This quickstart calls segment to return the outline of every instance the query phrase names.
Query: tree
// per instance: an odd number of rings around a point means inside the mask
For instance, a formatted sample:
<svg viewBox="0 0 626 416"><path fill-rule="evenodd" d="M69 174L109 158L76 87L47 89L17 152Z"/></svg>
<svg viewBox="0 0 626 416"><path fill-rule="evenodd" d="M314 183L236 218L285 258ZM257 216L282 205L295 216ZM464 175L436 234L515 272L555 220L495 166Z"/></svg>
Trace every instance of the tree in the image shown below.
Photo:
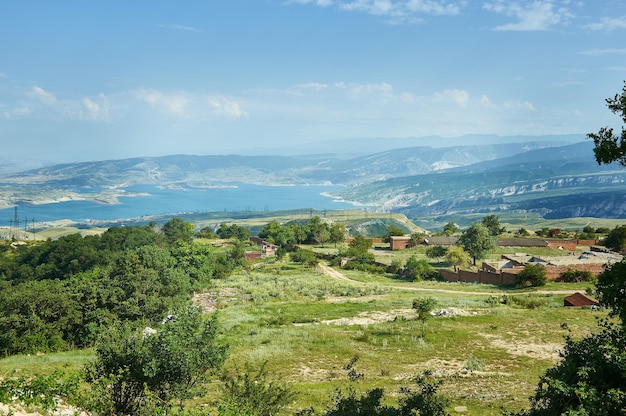
<svg viewBox="0 0 626 416"><path fill-rule="evenodd" d="M626 373L624 369L626 365L626 336L624 328L604 322L600 333L589 335L578 341L568 337L563 350L560 354L561 360L557 365L547 370L540 380L534 396L530 400L530 409L519 413L518 416L586 415L623 416L626 408Z"/></svg>
<svg viewBox="0 0 626 416"><path fill-rule="evenodd" d="M223 410L229 409L233 415L266 416L276 415L283 408L292 401L295 395L294 391L290 386L270 377L266 368L266 362L255 372L247 362L244 371L237 369L234 374L224 373L222 377L225 403L219 414L228 413Z"/></svg>
<svg viewBox="0 0 626 416"><path fill-rule="evenodd" d="M598 164L609 164L617 161L621 166L626 166L626 129L622 126L620 136L615 135L612 128L606 127L601 128L598 133L591 133L587 134L587 138L594 140L594 152L595 158ZM623 123L626 123L626 80L621 94L617 94L612 98L606 98L607 107L615 114L619 115L622 119Z"/></svg>
<svg viewBox="0 0 626 416"><path fill-rule="evenodd" d="M611 314L621 319L619 323L603 320L599 322L600 332L589 335L578 341L567 336L564 349L560 354L561 360L557 365L547 370L541 378L535 393L530 399L530 408L517 414L521 416L579 415L592 415L623 416L626 408L626 337L625 329L626 307L626 261L610 265L598 278L597 287L597 295L601 305L611 308Z"/></svg>
<svg viewBox="0 0 626 416"><path fill-rule="evenodd" d="M560 277L560 281L567 282L590 282L595 280L595 277L592 272L588 270L584 270L572 269L571 268L566 271L562 273Z"/></svg>
<svg viewBox="0 0 626 416"><path fill-rule="evenodd" d="M373 388L361 394L351 386L345 392L341 390L336 391L323 416L409 416L413 415L428 416L449 416L445 409L449 404L449 400L438 393L439 388L443 382L433 380L431 372L426 371L414 378L417 389L402 387L400 391L400 396L397 407L388 404L389 400L385 398L384 388ZM359 357L354 357L344 369L348 372L348 378L351 383L356 383L359 379L363 378L363 374L356 371L353 365ZM310 408L300 412L296 415L315 415L314 409Z"/></svg>
<svg viewBox="0 0 626 416"><path fill-rule="evenodd" d="M446 261L455 267L455 269L468 264L470 260L469 254L464 250L462 246L455 246L448 249L446 256Z"/></svg>
<svg viewBox="0 0 626 416"><path fill-rule="evenodd" d="M497 216L492 214L486 216L482 218L482 223L489 231L492 236L497 236L505 232L506 232L506 228L500 226L499 220Z"/></svg>
<svg viewBox="0 0 626 416"><path fill-rule="evenodd" d="M329 237L329 241L337 247L337 243L342 243L345 241L346 233L346 228L344 224L337 223L333 223L330 228Z"/></svg>
<svg viewBox="0 0 626 416"><path fill-rule="evenodd" d="M282 246L295 243L296 239L293 227L289 227L281 225L278 221L274 220L267 224L259 230L258 236L265 239L270 242L277 245Z"/></svg>
<svg viewBox="0 0 626 416"><path fill-rule="evenodd" d="M307 226L309 233L307 240L321 244L325 243L329 237L329 229L328 224L322 221L319 216L314 216L308 221Z"/></svg>
<svg viewBox="0 0 626 416"><path fill-rule="evenodd" d="M626 259L621 262L615 263L607 268L599 275L596 285L598 299L602 305L610 308L613 315L618 316L621 320L623 325L626 326Z"/></svg>
<svg viewBox="0 0 626 416"><path fill-rule="evenodd" d="M624 250L626 247L626 224L621 226L617 226L612 230L608 234L604 242L606 247L618 252Z"/></svg>
<svg viewBox="0 0 626 416"><path fill-rule="evenodd" d="M358 256L368 252L369 249L372 248L373 243L371 239L368 239L359 234L349 243L349 254Z"/></svg>
<svg viewBox="0 0 626 416"><path fill-rule="evenodd" d="M418 260L416 256L411 256L406 262L405 266L403 270L403 275L415 281L419 281L429 277L434 273L433 267L424 259L420 259Z"/></svg>
<svg viewBox="0 0 626 416"><path fill-rule="evenodd" d="M421 338L424 338L425 334L425 325L427 320L432 316L431 312L437 305L437 301L431 297L425 298L418 298L414 300L412 304L412 308L416 311L416 318L422 323L421 328Z"/></svg>
<svg viewBox="0 0 626 416"><path fill-rule="evenodd" d="M458 225L453 222L448 222L443 228L443 233L447 236L451 236L460 231L460 229Z"/></svg>
<svg viewBox="0 0 626 416"><path fill-rule="evenodd" d="M174 398L179 404L194 393L200 381L212 371L220 368L226 358L226 348L218 343L216 338L218 329L215 315L209 319L205 319L200 309L194 306L187 306L174 312L174 319L161 326L158 330L146 331L131 330L128 326L116 326L107 331L98 343L96 350L96 360L86 366L86 380L103 399L104 409L96 409L100 413L114 415L137 414L145 408L151 396L159 399L155 406L165 410Z"/></svg>
<svg viewBox="0 0 626 416"><path fill-rule="evenodd" d="M168 221L163 225L162 230L169 244L179 241L183 241L189 243L192 241L194 233L194 227L192 223L186 222L181 219L176 217Z"/></svg>
<svg viewBox="0 0 626 416"><path fill-rule="evenodd" d="M473 264L476 265L476 260L485 258L486 254L495 248L495 239L487 228L481 223L473 223L461 236L458 242L473 259Z"/></svg>
<svg viewBox="0 0 626 416"><path fill-rule="evenodd" d="M385 236L383 238L383 242L387 243L389 242L391 237L394 236L403 236L405 235L405 231L393 225L389 225L387 228Z"/></svg>
<svg viewBox="0 0 626 416"><path fill-rule="evenodd" d="M236 224L232 224L230 225L221 223L216 233L220 238L225 239L235 238L241 241L245 241L249 239L251 234L249 230Z"/></svg>
<svg viewBox="0 0 626 416"><path fill-rule="evenodd" d="M535 394L530 401L530 408L518 414L522 416L575 415L593 415L622 416L626 407L626 338L625 332L626 324L626 262L622 261L609 266L598 277L596 292L601 305L611 308L611 315L619 317L620 325L605 321L599 323L601 331L577 341L568 337L564 349L561 353L561 362L546 371L541 378ZM612 134L614 130L604 127L596 134L587 134L595 143L594 154L598 164L617 162L626 167L626 132L623 126L620 138ZM626 82L621 94L606 100L610 110L616 114L621 113L622 119L626 124ZM613 243L617 247L621 247L620 241ZM616 230L616 235L620 234L622 230Z"/></svg>
<svg viewBox="0 0 626 416"><path fill-rule="evenodd" d="M442 257L446 256L448 250L446 247L440 246L431 246L426 249L425 253L429 258L438 259L442 258Z"/></svg>
<svg viewBox="0 0 626 416"><path fill-rule="evenodd" d="M217 236L211 227L203 227L197 234L196 232L196 237L200 238L211 239L215 239Z"/></svg>
<svg viewBox="0 0 626 416"><path fill-rule="evenodd" d="M290 254L290 258L293 262L300 263L303 265L307 265L311 267L314 267L320 262L313 251L305 249L298 249Z"/></svg>
<svg viewBox="0 0 626 416"><path fill-rule="evenodd" d="M547 280L545 267L539 264L528 263L523 267L525 268L516 275L516 283L521 286L528 286L528 285L536 287L545 285Z"/></svg>

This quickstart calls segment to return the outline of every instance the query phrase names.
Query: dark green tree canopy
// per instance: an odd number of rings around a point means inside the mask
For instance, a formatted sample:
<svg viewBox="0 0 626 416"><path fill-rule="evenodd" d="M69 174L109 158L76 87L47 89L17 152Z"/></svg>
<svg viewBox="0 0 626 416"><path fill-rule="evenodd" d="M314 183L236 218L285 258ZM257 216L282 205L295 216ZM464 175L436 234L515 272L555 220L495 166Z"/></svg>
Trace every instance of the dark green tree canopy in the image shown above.
<svg viewBox="0 0 626 416"><path fill-rule="evenodd" d="M620 135L614 134L613 128L607 127L601 128L598 133L590 133L586 136L593 140L595 145L594 152L596 161L600 164L609 164L617 161L621 166L626 166L626 129L622 126ZM617 94L612 98L606 99L607 107L615 114L619 115L626 125L626 83L625 81L621 94Z"/></svg>
<svg viewBox="0 0 626 416"><path fill-rule="evenodd" d="M519 272L516 276L516 281L518 285L523 286L528 286L528 285L536 287L545 285L547 280L546 270L545 267L540 264L527 263L522 271Z"/></svg>
<svg viewBox="0 0 626 416"><path fill-rule="evenodd" d="M608 234L604 242L605 246L615 251L623 251L626 247L626 224L621 226L617 226L612 230Z"/></svg>
<svg viewBox="0 0 626 416"><path fill-rule="evenodd" d="M458 225L453 222L448 222L443 228L443 233L448 236L450 236L460 231L460 229Z"/></svg>
<svg viewBox="0 0 626 416"><path fill-rule="evenodd" d="M181 219L176 217L177 218L173 218L165 223L162 228L163 233L170 244L177 241L181 241L189 243L192 241L194 233L194 227L192 223L186 222Z"/></svg>
<svg viewBox="0 0 626 416"><path fill-rule="evenodd" d="M482 218L482 223L490 232L492 236L497 236L505 232L506 232L506 228L502 227L497 216L492 214L486 216Z"/></svg>
<svg viewBox="0 0 626 416"><path fill-rule="evenodd" d="M486 254L495 248L495 239L491 234L487 227L481 223L473 223L461 236L458 242L473 259L473 264L476 265L476 260L485 258Z"/></svg>

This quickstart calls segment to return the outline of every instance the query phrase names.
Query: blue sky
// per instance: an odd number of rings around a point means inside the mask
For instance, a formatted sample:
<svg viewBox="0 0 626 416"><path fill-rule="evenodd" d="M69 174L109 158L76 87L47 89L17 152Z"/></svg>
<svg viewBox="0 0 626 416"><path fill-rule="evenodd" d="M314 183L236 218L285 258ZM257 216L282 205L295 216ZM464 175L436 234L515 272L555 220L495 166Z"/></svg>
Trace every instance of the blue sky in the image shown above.
<svg viewBox="0 0 626 416"><path fill-rule="evenodd" d="M394 138L439 135L442 139L469 134L525 135L586 134L606 125L619 126L620 119L609 112L603 100L621 91L626 75L626 3L622 0L549 1L453 0L215 0L174 2L170 0L104 1L19 1L0 2L0 140L4 159L26 157L33 161L72 161L172 154L213 154L251 151L258 148L282 148L325 140L361 137Z"/></svg>

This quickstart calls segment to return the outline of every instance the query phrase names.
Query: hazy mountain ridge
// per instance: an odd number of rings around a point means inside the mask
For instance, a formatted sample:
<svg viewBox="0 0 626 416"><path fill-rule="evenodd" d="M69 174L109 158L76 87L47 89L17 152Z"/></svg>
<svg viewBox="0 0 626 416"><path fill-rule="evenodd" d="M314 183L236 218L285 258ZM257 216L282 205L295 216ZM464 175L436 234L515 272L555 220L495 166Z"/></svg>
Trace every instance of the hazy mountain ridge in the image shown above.
<svg viewBox="0 0 626 416"><path fill-rule="evenodd" d="M532 142L487 145L458 146L442 148L420 147L397 149L351 157L344 155L269 156L213 155L205 156L179 155L99 161L57 165L27 171L5 176L1 181L5 183L36 184L52 186L124 186L136 184L148 184L171 185L197 182L275 184L344 184L367 183L371 181L433 172L449 167L458 167L519 154L530 149L542 149L553 146L555 142Z"/></svg>
<svg viewBox="0 0 626 416"><path fill-rule="evenodd" d="M583 142L577 144L541 150L533 150L513 157L499 159L437 173L396 178L351 188L338 193L340 197L367 205L380 206L399 210L412 217L505 210L521 210L536 211L545 216L555 217L582 216L600 216L610 218L626 218L626 207L620 195L626 188L626 171L618 166L598 166L593 157L591 142ZM607 196L614 194L618 195L608 200Z"/></svg>
<svg viewBox="0 0 626 416"><path fill-rule="evenodd" d="M359 204L386 209L401 210L410 216L507 210L532 210L547 216L586 215L597 214L606 217L620 218L626 216L626 203L620 198L607 199L608 195L626 190L626 171L615 166L598 166L593 157L593 143L587 141L555 147L555 142L533 142L443 147L439 148L423 146L388 150L354 156L338 154L292 156L257 156L223 155L197 156L179 155L99 161L57 165L4 176L0 181L0 189L27 189L29 193L54 192L56 196L64 190L91 189L93 199L99 198L98 190L123 189L133 185L147 184L189 189L208 187L233 186L239 183L272 185L335 184L349 185L346 189L336 193L337 197ZM22 195L10 195L15 200L29 200ZM36 203L46 198L29 198ZM115 195L107 195L107 200L113 200Z"/></svg>

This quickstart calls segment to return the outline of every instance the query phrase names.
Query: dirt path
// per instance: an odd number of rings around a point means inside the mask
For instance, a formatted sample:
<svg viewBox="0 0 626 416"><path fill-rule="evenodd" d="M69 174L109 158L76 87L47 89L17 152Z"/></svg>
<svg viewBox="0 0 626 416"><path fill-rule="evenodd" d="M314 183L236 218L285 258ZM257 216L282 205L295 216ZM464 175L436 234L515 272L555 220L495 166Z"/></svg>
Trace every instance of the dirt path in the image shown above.
<svg viewBox="0 0 626 416"><path fill-rule="evenodd" d="M506 294L506 291L494 292L461 291L457 290L437 289L411 287L390 285L383 284L384 287L399 290L444 293L471 295L492 296L500 294ZM324 263L320 263L319 266L323 273L335 279L343 281L347 281L351 283L363 286L369 284L367 283L358 281L350 278ZM584 291L584 289L573 289L571 290L554 290L556 291L543 290L519 292L515 292L514 295L539 294L551 294L568 295L578 291Z"/></svg>

